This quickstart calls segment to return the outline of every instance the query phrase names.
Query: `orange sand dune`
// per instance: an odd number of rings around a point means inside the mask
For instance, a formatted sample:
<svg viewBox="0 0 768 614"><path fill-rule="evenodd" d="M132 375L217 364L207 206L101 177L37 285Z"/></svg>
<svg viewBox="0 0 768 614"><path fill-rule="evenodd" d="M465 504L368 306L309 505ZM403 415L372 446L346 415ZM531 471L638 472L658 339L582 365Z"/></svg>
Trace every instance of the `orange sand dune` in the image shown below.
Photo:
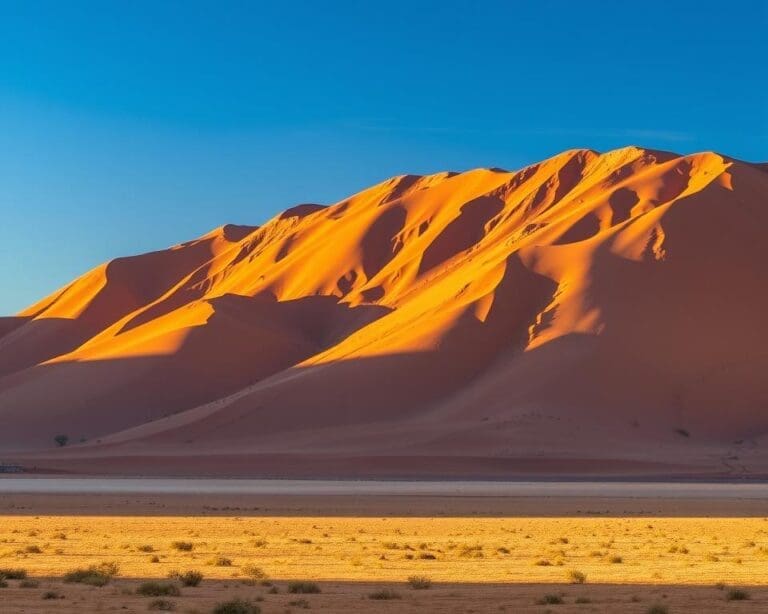
<svg viewBox="0 0 768 614"><path fill-rule="evenodd" d="M768 475L768 272L768 175L764 168L710 152L687 156L630 147L606 153L576 149L516 172L488 169L393 178L329 207L307 204L291 208L260 227L224 226L196 240L162 251L108 262L14 317L0 320L0 453L48 468L128 473L159 466L155 472L254 475L504 475L537 473L583 474ZM68 434L71 444L62 450L51 448L55 434Z"/></svg>

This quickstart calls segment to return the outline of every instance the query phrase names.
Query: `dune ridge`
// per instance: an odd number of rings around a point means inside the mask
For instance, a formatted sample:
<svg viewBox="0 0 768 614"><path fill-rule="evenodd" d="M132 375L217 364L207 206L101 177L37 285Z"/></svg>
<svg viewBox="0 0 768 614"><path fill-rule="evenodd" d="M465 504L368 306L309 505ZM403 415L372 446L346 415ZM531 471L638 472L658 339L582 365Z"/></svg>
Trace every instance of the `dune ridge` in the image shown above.
<svg viewBox="0 0 768 614"><path fill-rule="evenodd" d="M713 152L685 155L628 147L602 154L588 149L572 150L515 172L487 169L394 177L330 206L303 203L257 227L228 225L166 250L114 260L95 269L13 317L0 320L0 456L38 461L48 467L84 471L94 457L103 471L144 472L157 461L168 473L262 475L470 475L638 473L660 475L768 475L768 386L767 274L768 178L764 165L746 163ZM52 448L55 434L69 435L67 448Z"/></svg>

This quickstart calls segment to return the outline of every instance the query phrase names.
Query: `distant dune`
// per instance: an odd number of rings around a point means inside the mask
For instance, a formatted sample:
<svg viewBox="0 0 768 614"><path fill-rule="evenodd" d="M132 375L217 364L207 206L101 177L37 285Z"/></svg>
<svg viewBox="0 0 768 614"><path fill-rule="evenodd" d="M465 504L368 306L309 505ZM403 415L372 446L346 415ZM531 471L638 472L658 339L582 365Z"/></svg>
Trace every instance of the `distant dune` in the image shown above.
<svg viewBox="0 0 768 614"><path fill-rule="evenodd" d="M48 470L125 474L292 476L514 477L526 475L768 476L768 184L767 168L710 152L687 156L630 147L603 154L589 150L573 150L513 173L495 169L393 178L331 206L300 204L259 227L228 225L167 250L110 261L13 317L0 318L0 459ZM55 435L67 434L70 444L56 449Z"/></svg>

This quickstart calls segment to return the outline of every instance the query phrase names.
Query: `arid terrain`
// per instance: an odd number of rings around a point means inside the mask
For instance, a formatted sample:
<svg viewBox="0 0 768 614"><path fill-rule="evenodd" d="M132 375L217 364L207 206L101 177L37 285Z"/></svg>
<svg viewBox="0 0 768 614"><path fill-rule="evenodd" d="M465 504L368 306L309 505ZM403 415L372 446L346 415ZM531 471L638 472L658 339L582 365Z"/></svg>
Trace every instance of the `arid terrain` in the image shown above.
<svg viewBox="0 0 768 614"><path fill-rule="evenodd" d="M515 172L488 169L395 177L330 206L303 204L283 212L260 227L227 225L171 249L113 260L93 270L15 316L0 321L0 462L20 464L25 471L167 476L512 478L530 475L652 477L765 477L768 473L768 392L763 379L768 367L768 286L765 275L768 175L766 168L710 152L686 156L628 146L608 153L575 149Z"/></svg>
<svg viewBox="0 0 768 614"><path fill-rule="evenodd" d="M94 612L120 610L139 612L163 606L182 612L211 613L216 605L237 598L249 600L266 614L318 610L329 612L628 612L632 613L663 612L753 612L768 608L765 568L768 563L768 525L764 498L720 496L715 486L713 500L674 494L617 498L590 491L582 498L567 490L542 497L363 495L292 495L107 493L4 493L0 510L0 574L23 570L26 579L7 579L0 591L4 612ZM64 580L67 574L93 567L106 570L104 587ZM191 571L203 574L198 586L186 586L179 576ZM730 501L735 506L725 510L721 503Z"/></svg>

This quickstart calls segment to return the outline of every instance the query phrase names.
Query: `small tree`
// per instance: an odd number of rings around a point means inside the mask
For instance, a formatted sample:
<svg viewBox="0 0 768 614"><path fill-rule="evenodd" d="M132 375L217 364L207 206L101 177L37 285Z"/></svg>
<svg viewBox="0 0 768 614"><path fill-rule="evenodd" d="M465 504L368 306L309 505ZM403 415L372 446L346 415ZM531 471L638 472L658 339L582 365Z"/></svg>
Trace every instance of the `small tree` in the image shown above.
<svg viewBox="0 0 768 614"><path fill-rule="evenodd" d="M59 447L63 447L66 446L69 440L69 436L62 434L61 434L54 437L54 440Z"/></svg>

